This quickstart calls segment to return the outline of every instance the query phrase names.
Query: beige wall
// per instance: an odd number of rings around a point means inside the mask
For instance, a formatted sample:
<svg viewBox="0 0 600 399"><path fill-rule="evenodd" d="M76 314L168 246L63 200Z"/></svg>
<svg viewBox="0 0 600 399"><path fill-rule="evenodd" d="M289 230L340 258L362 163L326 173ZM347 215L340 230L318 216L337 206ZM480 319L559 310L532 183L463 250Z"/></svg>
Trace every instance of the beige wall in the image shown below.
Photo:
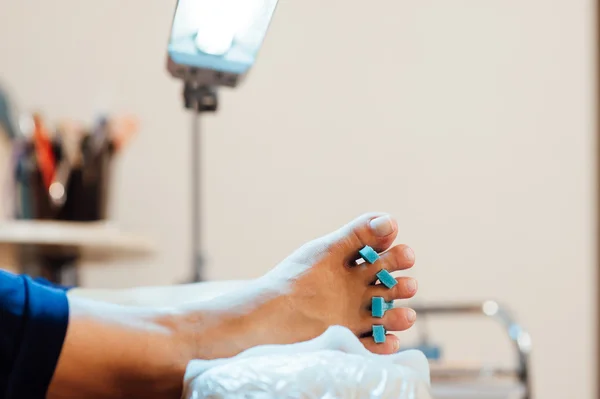
<svg viewBox="0 0 600 399"><path fill-rule="evenodd" d="M534 382L539 399L593 398L594 369L594 226L593 5L591 0L551 1L377 1L283 1L257 66L242 89L222 94L222 112L204 121L204 229L210 279L253 277L263 273L303 241L332 229L365 210L391 211L400 221L400 239L416 249L422 300L497 298L511 306L534 337ZM173 283L184 279L189 258L189 117L181 110L180 87L164 74L164 52L174 2L132 0L124 1L4 1L0 14L0 77L9 82L27 107L39 107L51 116L91 117L100 106L140 115L144 131L121 160L114 199L114 216L124 228L144 232L161 241L161 253L154 261L89 267L84 274L88 286L120 286ZM475 350L469 334L482 335L459 327L434 334L439 340L457 345L447 351L456 358L474 358L482 354L504 358L501 347L480 337Z"/></svg>

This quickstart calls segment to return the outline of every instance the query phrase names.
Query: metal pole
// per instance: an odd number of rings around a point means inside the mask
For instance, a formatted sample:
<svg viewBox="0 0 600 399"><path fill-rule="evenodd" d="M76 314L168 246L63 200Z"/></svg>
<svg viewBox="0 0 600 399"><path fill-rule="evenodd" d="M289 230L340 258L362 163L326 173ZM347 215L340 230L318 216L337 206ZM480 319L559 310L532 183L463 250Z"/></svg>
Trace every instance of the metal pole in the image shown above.
<svg viewBox="0 0 600 399"><path fill-rule="evenodd" d="M184 86L183 95L185 108L193 111L192 116L191 132L192 136L191 145L191 165L192 169L191 178L191 185L192 193L191 200L192 246L191 244L192 251L191 264L193 269L191 278L193 282L198 282L203 280L204 260L202 249L201 234L201 212L202 208L201 199L201 123L200 116L207 112L215 112L218 107L218 98L216 89L209 86L200 86L195 83L186 82Z"/></svg>
<svg viewBox="0 0 600 399"><path fill-rule="evenodd" d="M192 201L191 205L192 209L192 238L192 254L191 263L193 266L193 282L198 282L202 280L203 262L201 236L201 210L202 206L201 199L201 150L200 146L201 140L200 113L192 112L192 135L191 152L192 172L191 176L192 180L191 184L192 190Z"/></svg>

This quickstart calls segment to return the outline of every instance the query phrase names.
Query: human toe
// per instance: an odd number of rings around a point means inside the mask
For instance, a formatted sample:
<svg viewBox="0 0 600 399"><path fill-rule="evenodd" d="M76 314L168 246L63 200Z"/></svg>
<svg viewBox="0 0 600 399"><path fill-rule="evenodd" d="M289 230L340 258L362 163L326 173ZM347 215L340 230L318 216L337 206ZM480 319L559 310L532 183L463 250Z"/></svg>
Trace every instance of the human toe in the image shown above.
<svg viewBox="0 0 600 399"><path fill-rule="evenodd" d="M358 252L362 249L367 246L371 247L377 253L383 252L391 246L397 236L398 230L398 225L394 218L387 214L382 213L380 214L366 214L356 219L336 232L332 233L329 237L333 244L343 252L343 257L348 264L353 264L360 256Z"/></svg>
<svg viewBox="0 0 600 399"><path fill-rule="evenodd" d="M409 277L401 277L394 279L397 283L391 289L382 284L376 284L369 288L365 294L365 302L370 303L372 297L382 297L386 301L392 301L398 299L406 299L411 298L418 292L418 285L417 280Z"/></svg>
<svg viewBox="0 0 600 399"><path fill-rule="evenodd" d="M378 260L373 265L367 264L362 269L365 275L367 282L371 284L375 283L378 279L377 275L381 270L385 270L391 273L391 272L408 269L414 266L415 262L415 258L414 251L409 247L405 245L396 245L380 256Z"/></svg>
<svg viewBox="0 0 600 399"><path fill-rule="evenodd" d="M371 322L374 324L379 324L384 326L387 331L404 331L408 329L415 323L416 317L416 313L413 309L407 308L394 308L386 311L382 318L373 318Z"/></svg>
<svg viewBox="0 0 600 399"><path fill-rule="evenodd" d="M371 336L361 338L360 341L364 345L366 349L373 353L382 355L391 354L398 352L400 348L400 343L399 338L392 334L387 334L385 342L381 343L376 343Z"/></svg>

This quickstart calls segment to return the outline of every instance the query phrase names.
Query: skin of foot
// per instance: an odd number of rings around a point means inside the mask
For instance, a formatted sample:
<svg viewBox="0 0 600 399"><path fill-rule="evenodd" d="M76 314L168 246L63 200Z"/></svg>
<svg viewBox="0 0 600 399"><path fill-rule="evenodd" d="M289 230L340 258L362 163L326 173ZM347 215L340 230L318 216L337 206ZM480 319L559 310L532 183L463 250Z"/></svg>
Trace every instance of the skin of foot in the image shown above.
<svg viewBox="0 0 600 399"><path fill-rule="evenodd" d="M387 214L368 214L362 216L335 232L306 244L286 259L264 278L280 282L288 290L278 302L282 309L279 313L289 315L288 325L293 325L295 334L305 334L301 340L311 339L319 335L332 325L340 325L348 328L362 339L363 344L371 351L384 354L396 352L400 347L396 336L388 335L385 344L375 344L369 335L373 324L383 324L388 331L404 331L414 324L416 314L412 309L396 308L385 313L383 319L376 319L371 316L371 298L379 295L388 301L413 297L417 290L417 283L414 279L406 277L397 278L398 284L391 289L377 282L376 273L383 269L392 272L411 268L415 261L414 251L405 245L390 247L396 238L398 227L396 221ZM381 253L385 251L374 264L365 263L355 264L360 259L358 251L366 245Z"/></svg>
<svg viewBox="0 0 600 399"><path fill-rule="evenodd" d="M415 323L415 311L405 308L390 309L381 319L371 317L370 305L372 296L381 296L387 301L410 298L417 292L416 280L406 277L396 278L398 283L391 290L377 282L376 273L383 269L391 272L408 269L414 265L415 257L411 249L403 245L392 246L398 232L397 222L387 214L374 213L361 216L338 230L304 245L261 278L236 285L236 289L210 299L162 308L146 308L105 303L69 295L70 314L68 330L58 364L49 389L48 398L128 398L132 397L159 398L180 398L184 374L189 361L196 359L212 360L234 356L250 348L267 344L291 344L309 340L321 335L332 325L346 326L373 353L390 354L398 350L399 344L397 336L388 335L385 343L376 345L370 335L372 324L381 324L389 331L404 331ZM359 250L368 245L382 255L374 264L357 263Z"/></svg>

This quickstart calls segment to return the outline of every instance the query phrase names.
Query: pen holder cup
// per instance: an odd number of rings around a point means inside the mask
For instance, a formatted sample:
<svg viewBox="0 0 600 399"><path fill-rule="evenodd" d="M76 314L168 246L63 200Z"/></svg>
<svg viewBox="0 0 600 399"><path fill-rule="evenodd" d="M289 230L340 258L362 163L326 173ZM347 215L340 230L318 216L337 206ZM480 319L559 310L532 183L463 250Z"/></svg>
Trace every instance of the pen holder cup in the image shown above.
<svg viewBox="0 0 600 399"><path fill-rule="evenodd" d="M45 185L39 168L32 161L28 168L27 162L18 162L15 168L14 215L16 219L34 219L72 221L98 221L106 219L112 161L111 152L107 149L95 157L70 170L64 185L65 198L61 203L57 203L50 197L50 191Z"/></svg>

